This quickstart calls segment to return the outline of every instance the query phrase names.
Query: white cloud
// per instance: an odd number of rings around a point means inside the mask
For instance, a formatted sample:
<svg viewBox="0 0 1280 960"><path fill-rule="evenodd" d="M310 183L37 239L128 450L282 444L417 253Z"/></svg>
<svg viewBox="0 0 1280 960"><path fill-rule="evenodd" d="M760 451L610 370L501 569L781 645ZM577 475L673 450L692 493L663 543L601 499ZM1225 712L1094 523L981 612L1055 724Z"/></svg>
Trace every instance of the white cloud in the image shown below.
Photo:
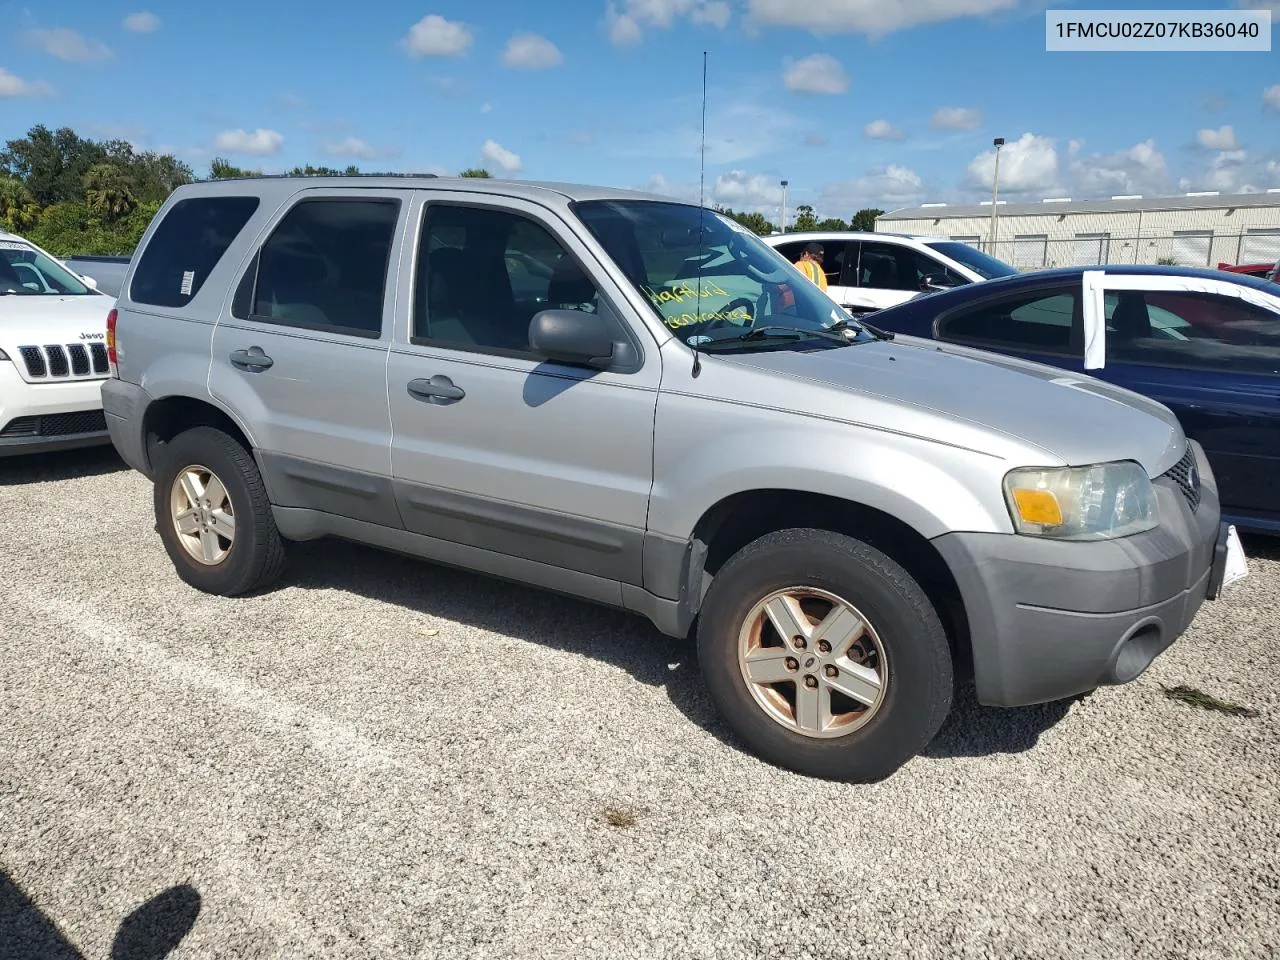
<svg viewBox="0 0 1280 960"><path fill-rule="evenodd" d="M899 30L966 17L986 16L1015 9L1024 0L829 0L805 3L792 0L748 0L748 17L753 23L768 27L789 27L805 29L818 34L861 33L871 37L880 37Z"/></svg>
<svg viewBox="0 0 1280 960"><path fill-rule="evenodd" d="M520 170L522 165L520 157L513 152L503 147L492 139L487 139L481 148L481 154L485 160L500 167L507 172L514 172Z"/></svg>
<svg viewBox="0 0 1280 960"><path fill-rule="evenodd" d="M734 170L718 176L712 187L711 194L712 201L737 210L754 211L763 211L770 208L776 211L781 204L782 190L779 179L761 174L752 175L740 170Z"/></svg>
<svg viewBox="0 0 1280 960"><path fill-rule="evenodd" d="M1164 156L1158 149L1154 140L1148 139L1124 150L1109 154L1094 154L1087 156L1072 156L1069 166L1071 196L1081 198L1136 194L1151 196L1166 193L1172 188L1171 176Z"/></svg>
<svg viewBox="0 0 1280 960"><path fill-rule="evenodd" d="M50 85L43 81L29 81L17 76L4 68L0 66L0 98L31 98L52 96L54 91Z"/></svg>
<svg viewBox="0 0 1280 960"><path fill-rule="evenodd" d="M938 129L968 130L975 129L981 125L983 118L981 111L972 108L946 107L937 110L933 115L931 125Z"/></svg>
<svg viewBox="0 0 1280 960"><path fill-rule="evenodd" d="M481 105L480 110L481 114L486 114L492 111L493 108L491 103L486 102Z"/></svg>
<svg viewBox="0 0 1280 960"><path fill-rule="evenodd" d="M611 2L607 6L606 11L605 22L610 41L617 46L631 45L639 42L642 38L642 30L634 18L627 14L619 12L615 4Z"/></svg>
<svg viewBox="0 0 1280 960"><path fill-rule="evenodd" d="M1263 92L1263 100L1266 105L1273 109L1280 111L1280 84L1276 84L1266 88ZM1280 19L1280 15L1276 16Z"/></svg>
<svg viewBox="0 0 1280 960"><path fill-rule="evenodd" d="M724 0L621 0L621 7L612 0L608 1L605 13L605 25L611 42L620 46L638 43L642 38L644 28L669 29L683 18L695 24L706 25L721 29L726 27L731 17L731 6Z"/></svg>
<svg viewBox="0 0 1280 960"><path fill-rule="evenodd" d="M216 136L214 144L215 149L235 153L257 155L273 155L278 153L285 139L280 133L269 129L259 128L252 133L239 129L222 131Z"/></svg>
<svg viewBox="0 0 1280 960"><path fill-rule="evenodd" d="M399 151L389 150L380 150L354 136L349 136L340 141L331 141L323 143L322 148L326 154L336 157L345 157L370 160L394 155Z"/></svg>
<svg viewBox="0 0 1280 960"><path fill-rule="evenodd" d="M869 206L876 206L887 209L922 202L926 192L923 180L914 170L899 164L890 164L883 168L870 171L863 176L850 180L828 183L822 187L820 205L825 215L848 217L857 210Z"/></svg>
<svg viewBox="0 0 1280 960"><path fill-rule="evenodd" d="M794 92L805 92L827 94L837 94L845 92L849 86L849 80L842 65L834 58L825 54L813 54L805 58L793 63L784 71L783 80L785 87Z"/></svg>
<svg viewBox="0 0 1280 960"><path fill-rule="evenodd" d="M903 132L884 119L879 119L870 122L864 126L864 136L870 139L889 140L901 140L905 138Z"/></svg>
<svg viewBox="0 0 1280 960"><path fill-rule="evenodd" d="M85 63L106 60L113 56L112 51L102 42L90 39L69 28L62 27L51 29L32 29L25 32L28 45L39 49L48 54L64 61Z"/></svg>
<svg viewBox="0 0 1280 960"><path fill-rule="evenodd" d="M401 44L412 57L438 57L459 56L465 53L471 45L473 37L466 25L460 22L449 21L435 13L424 17L411 27L407 35L402 39Z"/></svg>
<svg viewBox="0 0 1280 960"><path fill-rule="evenodd" d="M295 94L286 92L277 98L277 103L281 108L288 109L298 109L306 106L306 101L301 97Z"/></svg>
<svg viewBox="0 0 1280 960"><path fill-rule="evenodd" d="M542 36L531 33L522 33L511 36L503 55L503 62L509 67L521 69L544 69L560 64L563 59L562 54L552 42Z"/></svg>
<svg viewBox="0 0 1280 960"><path fill-rule="evenodd" d="M1018 140L1004 146L1000 153L1000 189L1012 193L1019 193L1052 189L1058 182L1058 159L1055 141L1050 138L1040 137L1028 132ZM975 157L967 168L967 184L973 188L991 189L994 174L996 149L992 148Z"/></svg>
<svg viewBox="0 0 1280 960"><path fill-rule="evenodd" d="M159 29L161 22L156 15L147 11L140 11L128 15L122 23L125 30L136 33L150 33Z"/></svg>
<svg viewBox="0 0 1280 960"><path fill-rule="evenodd" d="M1217 129L1200 129L1195 137L1199 146L1208 150L1214 150L1225 151L1237 149L1238 143L1233 127L1229 125L1225 125Z"/></svg>

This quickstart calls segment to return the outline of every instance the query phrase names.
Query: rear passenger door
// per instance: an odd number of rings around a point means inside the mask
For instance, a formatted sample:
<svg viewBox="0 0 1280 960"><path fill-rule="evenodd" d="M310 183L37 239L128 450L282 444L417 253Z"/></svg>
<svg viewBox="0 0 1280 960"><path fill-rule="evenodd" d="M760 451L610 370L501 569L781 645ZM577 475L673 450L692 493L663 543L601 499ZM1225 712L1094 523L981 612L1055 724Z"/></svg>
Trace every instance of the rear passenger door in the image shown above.
<svg viewBox="0 0 1280 960"><path fill-rule="evenodd" d="M867 304L870 309L883 309L903 303L930 289L927 280L932 279L950 285L958 285L964 280L940 262L906 245L887 242L862 241L860 245L857 264L852 281L855 287L851 295L859 302Z"/></svg>
<svg viewBox="0 0 1280 960"><path fill-rule="evenodd" d="M511 198L450 193L448 199L425 200L412 267L401 272L408 302L389 361L388 383L393 432L392 474L405 527L417 533L560 569L552 577L572 577L579 592L592 576L598 589L610 592L609 580L639 585L643 536L652 479L653 431L660 363L655 343L624 320L622 292L590 269L595 256L555 213L537 204ZM527 336L533 314L550 308L597 313L614 329L614 339L630 341L635 359L629 369L598 371L547 361L532 352Z"/></svg>
<svg viewBox="0 0 1280 960"><path fill-rule="evenodd" d="M279 506L309 508L379 524L401 526L390 485L390 418L387 407L386 365L395 308L395 266L399 260L411 191L364 189L307 189L286 204L262 230L259 244L241 267L241 279L215 330L209 389L217 399L257 428L255 437L272 500Z"/></svg>

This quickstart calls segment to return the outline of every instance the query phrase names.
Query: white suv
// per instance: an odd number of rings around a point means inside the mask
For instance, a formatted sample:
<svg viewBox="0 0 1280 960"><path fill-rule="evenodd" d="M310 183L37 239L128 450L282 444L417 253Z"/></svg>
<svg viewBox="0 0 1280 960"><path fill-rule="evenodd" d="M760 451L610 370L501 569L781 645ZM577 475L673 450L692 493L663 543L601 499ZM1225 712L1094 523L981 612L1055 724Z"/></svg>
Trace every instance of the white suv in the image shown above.
<svg viewBox="0 0 1280 960"><path fill-rule="evenodd" d="M890 233L847 231L810 231L775 234L762 239L793 263L799 259L808 243L817 242L824 248L823 263L828 282L828 294L844 308L856 314L880 310L908 301L919 294L1018 273L1014 267L963 242L944 238Z"/></svg>
<svg viewBox="0 0 1280 960"><path fill-rule="evenodd" d="M106 346L106 319L116 299L100 293L91 278L80 277L38 246L18 236L0 230L0 456L110 443L102 410L101 383L109 374Z"/></svg>

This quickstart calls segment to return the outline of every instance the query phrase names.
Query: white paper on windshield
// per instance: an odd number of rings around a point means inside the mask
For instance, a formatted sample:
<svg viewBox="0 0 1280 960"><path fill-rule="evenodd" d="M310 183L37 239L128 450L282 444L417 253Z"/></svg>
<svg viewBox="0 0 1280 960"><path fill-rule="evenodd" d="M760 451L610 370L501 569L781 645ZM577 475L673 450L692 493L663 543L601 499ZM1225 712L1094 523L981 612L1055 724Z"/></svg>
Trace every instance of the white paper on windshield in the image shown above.
<svg viewBox="0 0 1280 960"><path fill-rule="evenodd" d="M1084 344L1084 370L1099 369L1104 368L1106 351L1105 343L1106 325L1103 283L1108 278L1102 270L1088 270L1083 272L1082 309Z"/></svg>

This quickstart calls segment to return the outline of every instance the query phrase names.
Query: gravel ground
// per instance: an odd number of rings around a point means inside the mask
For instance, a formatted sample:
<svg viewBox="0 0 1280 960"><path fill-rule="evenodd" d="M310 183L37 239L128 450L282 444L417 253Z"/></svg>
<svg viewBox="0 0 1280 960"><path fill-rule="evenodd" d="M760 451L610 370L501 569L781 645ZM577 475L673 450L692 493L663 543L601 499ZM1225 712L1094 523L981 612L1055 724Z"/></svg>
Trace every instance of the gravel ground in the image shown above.
<svg viewBox="0 0 1280 960"><path fill-rule="evenodd" d="M1013 711L983 710L964 698L928 753L874 787L841 786L789 775L758 762L734 745L704 698L689 648L622 614L348 545L312 543L299 550L283 587L256 599L220 600L192 592L176 578L152 528L149 486L106 450L0 464L0 957L150 957L141 934L183 937L171 957L1037 957L1275 957L1280 950L1280 667L1277 657L1280 544L1248 539L1253 574L1227 599L1205 608L1190 632L1139 681L1067 703ZM1188 684L1258 711L1253 718L1210 711L1167 698L1160 685Z"/></svg>

